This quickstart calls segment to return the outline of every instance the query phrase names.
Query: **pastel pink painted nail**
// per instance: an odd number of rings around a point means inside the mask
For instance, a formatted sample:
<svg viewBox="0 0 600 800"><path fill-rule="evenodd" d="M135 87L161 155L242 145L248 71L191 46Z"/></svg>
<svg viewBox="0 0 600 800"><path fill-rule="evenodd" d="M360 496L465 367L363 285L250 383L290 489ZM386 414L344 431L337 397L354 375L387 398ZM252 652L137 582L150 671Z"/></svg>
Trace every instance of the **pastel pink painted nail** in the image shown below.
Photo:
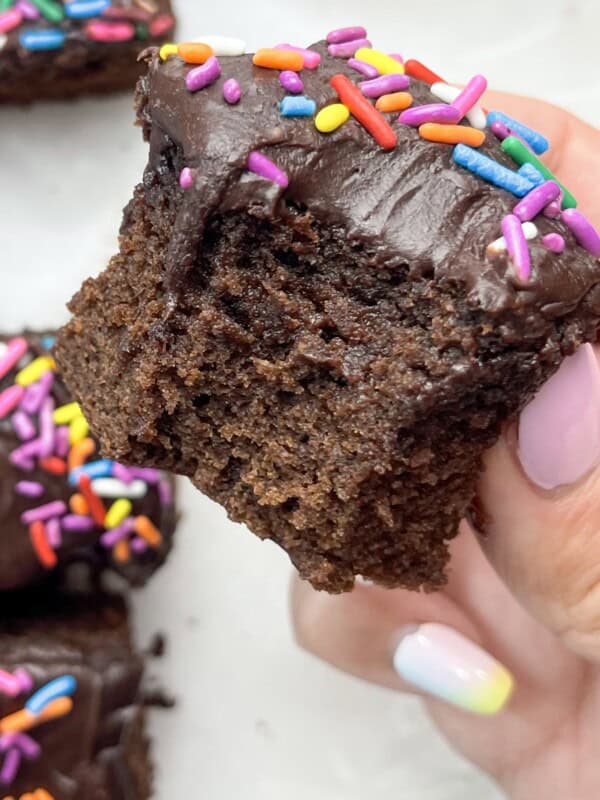
<svg viewBox="0 0 600 800"><path fill-rule="evenodd" d="M579 348L575 354L565 359L557 373L549 379L522 413L519 421L518 448L519 457L524 470L530 480L543 489L549 490L577 482L600 463L600 371L592 345L586 344Z"/></svg>
<svg viewBox="0 0 600 800"><path fill-rule="evenodd" d="M509 671L491 655L453 628L437 623L427 623L406 632L398 645L393 657L393 664L396 671L404 680L431 695L471 712L486 715L496 714L503 709L513 692L514 680Z"/></svg>

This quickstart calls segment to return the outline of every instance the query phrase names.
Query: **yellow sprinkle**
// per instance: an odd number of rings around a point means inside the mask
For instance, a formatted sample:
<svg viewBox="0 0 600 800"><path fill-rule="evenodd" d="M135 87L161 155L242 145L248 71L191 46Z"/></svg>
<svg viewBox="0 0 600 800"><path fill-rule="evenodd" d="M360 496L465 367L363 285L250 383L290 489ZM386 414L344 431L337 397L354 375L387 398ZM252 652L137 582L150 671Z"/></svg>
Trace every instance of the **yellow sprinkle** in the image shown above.
<svg viewBox="0 0 600 800"><path fill-rule="evenodd" d="M323 133L329 133L335 131L349 119L350 114L349 109L343 104L337 103L325 107L318 113L315 119L315 125L318 130Z"/></svg>
<svg viewBox="0 0 600 800"><path fill-rule="evenodd" d="M17 374L15 381L18 385L25 387L37 382L43 374L50 370L55 370L56 366L54 359L50 356L42 356L35 359Z"/></svg>
<svg viewBox="0 0 600 800"><path fill-rule="evenodd" d="M77 402L73 402L68 404L67 404L60 407L55 410L53 416L54 423L57 425L65 425L69 424L77 417L82 415L81 408Z"/></svg>
<svg viewBox="0 0 600 800"><path fill-rule="evenodd" d="M160 48L159 53L161 60L166 61L170 56L178 54L178 45L173 43L166 43Z"/></svg>
<svg viewBox="0 0 600 800"><path fill-rule="evenodd" d="M69 441L72 446L77 444L87 437L89 430L89 424L83 415L79 415L73 419L69 427Z"/></svg>
<svg viewBox="0 0 600 800"><path fill-rule="evenodd" d="M354 57L359 60L367 63L375 67L381 75L392 74L404 74L405 70L404 65L382 52L369 48L360 48L356 53Z"/></svg>
<svg viewBox="0 0 600 800"><path fill-rule="evenodd" d="M104 524L107 529L111 529L115 528L119 525L131 514L132 508L132 503L126 499L122 498L115 501L107 511Z"/></svg>

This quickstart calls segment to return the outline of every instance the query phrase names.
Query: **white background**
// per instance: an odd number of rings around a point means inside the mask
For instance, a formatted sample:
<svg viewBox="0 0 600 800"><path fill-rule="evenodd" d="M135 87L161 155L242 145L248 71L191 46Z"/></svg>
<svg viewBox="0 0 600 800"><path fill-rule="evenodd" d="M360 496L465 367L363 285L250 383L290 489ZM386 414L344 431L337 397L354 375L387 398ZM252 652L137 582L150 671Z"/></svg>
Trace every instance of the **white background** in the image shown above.
<svg viewBox="0 0 600 800"><path fill-rule="evenodd" d="M191 797L206 800L390 800L498 800L497 792L441 742L414 701L363 685L334 672L296 649L287 626L286 589L289 573L288 561L271 544L261 544L241 528L228 523L222 511L183 484L183 518L175 556L148 589L135 597L140 643L156 628L169 632L169 653L155 671L179 698L174 713L153 713L151 722L158 767L156 798ZM132 122L131 99L124 97L0 110L0 327L55 325L65 319L64 303L86 275L99 271L114 250L120 213L143 169L146 150ZM600 126L600 92L598 44L600 5L596 0L411 1L300 0L296 2L179 0L181 39L214 32L243 37L252 48L288 41L306 44L345 24L365 24L376 46L423 60L451 80L464 81L475 72L483 72L494 87L537 95L566 106Z"/></svg>

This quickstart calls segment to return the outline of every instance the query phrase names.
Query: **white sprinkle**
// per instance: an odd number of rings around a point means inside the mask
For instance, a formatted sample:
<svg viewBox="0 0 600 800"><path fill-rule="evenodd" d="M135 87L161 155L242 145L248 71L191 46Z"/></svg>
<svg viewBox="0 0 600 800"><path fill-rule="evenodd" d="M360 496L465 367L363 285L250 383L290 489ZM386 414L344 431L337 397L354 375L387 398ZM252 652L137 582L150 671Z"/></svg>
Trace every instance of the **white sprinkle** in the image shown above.
<svg viewBox="0 0 600 800"><path fill-rule="evenodd" d="M506 243L504 235L488 245L487 250L489 254L497 254L506 250ZM532 240L536 238L539 232L537 226L531 222L526 222L521 224L526 240Z"/></svg>
<svg viewBox="0 0 600 800"><path fill-rule="evenodd" d="M8 349L8 345L4 342L0 342L0 358L2 358L5 354Z"/></svg>
<svg viewBox="0 0 600 800"><path fill-rule="evenodd" d="M138 499L143 498L149 489L145 481L139 480L134 480L129 484L114 478L98 478L92 481L91 486L93 490L98 496L106 498L115 498Z"/></svg>
<svg viewBox="0 0 600 800"><path fill-rule="evenodd" d="M433 84L430 89L431 93L437 98L447 103L452 103L461 92L463 90L445 83L438 82ZM485 129L487 122L487 117L480 104L478 103L468 112L466 116L471 126L481 130Z"/></svg>
<svg viewBox="0 0 600 800"><path fill-rule="evenodd" d="M4 34L0 33L0 51L3 50L7 43L8 39L8 37Z"/></svg>
<svg viewBox="0 0 600 800"><path fill-rule="evenodd" d="M247 47L245 42L239 38L213 35L207 35L207 36L196 38L193 41L205 44L212 48L215 56L219 57L224 56L238 56L247 53Z"/></svg>

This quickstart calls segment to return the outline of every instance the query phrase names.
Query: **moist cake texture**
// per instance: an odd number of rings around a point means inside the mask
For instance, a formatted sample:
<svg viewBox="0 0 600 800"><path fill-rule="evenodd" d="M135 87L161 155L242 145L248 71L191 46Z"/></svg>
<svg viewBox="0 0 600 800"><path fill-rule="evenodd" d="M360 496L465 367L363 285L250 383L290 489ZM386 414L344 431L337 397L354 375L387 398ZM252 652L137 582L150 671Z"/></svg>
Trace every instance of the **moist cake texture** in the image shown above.
<svg viewBox="0 0 600 800"><path fill-rule="evenodd" d="M278 542L313 586L335 592L350 589L357 574L387 586L434 589L444 584L447 546L474 497L483 453L498 438L501 429L580 343L594 339L600 313L599 239L568 193L560 194L515 144L514 130L494 124L475 103L485 87L481 75L469 82L465 95L445 105L435 93L452 89L416 61L401 64L361 43L338 42L343 32L295 59L293 50L213 57L200 67L177 55L147 51L148 73L139 83L136 110L151 152L144 177L124 213L119 252L99 278L87 281L70 305L74 317L59 336L56 358L109 456L180 472L260 537ZM285 68L302 81L302 96L291 96L293 85ZM542 151L537 133L518 127ZM363 85L374 75L385 80L375 88ZM396 96L403 86L410 98Z"/></svg>

